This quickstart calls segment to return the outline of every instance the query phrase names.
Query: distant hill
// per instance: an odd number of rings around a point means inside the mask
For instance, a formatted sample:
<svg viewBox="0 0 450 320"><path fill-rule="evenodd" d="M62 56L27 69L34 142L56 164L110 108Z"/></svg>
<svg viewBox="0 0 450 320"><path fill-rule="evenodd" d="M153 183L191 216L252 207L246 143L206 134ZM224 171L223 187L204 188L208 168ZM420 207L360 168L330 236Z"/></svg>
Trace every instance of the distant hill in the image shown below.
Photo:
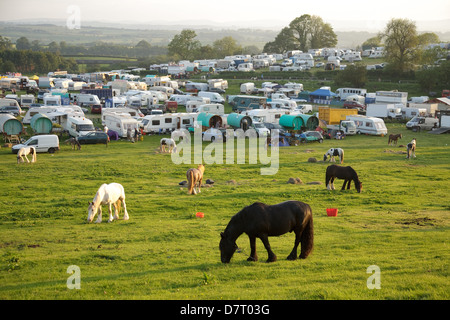
<svg viewBox="0 0 450 320"><path fill-rule="evenodd" d="M45 45L53 41L58 42L65 41L72 44L87 44L99 41L133 45L137 44L141 40L145 40L156 46L166 46L175 35L185 28L195 29L197 38L203 45L212 44L214 41L230 35L242 46L254 45L262 49L267 42L274 40L280 29L248 28L239 28L235 26L224 27L201 25L203 26L185 25L158 25L116 24L100 22L84 23L80 29L68 29L62 20L52 20L45 23L38 21L25 23L21 22L0 22L0 35L10 38L13 43L23 35L31 41L36 40ZM335 31L338 37L338 48L355 48L369 38L375 36L377 32L359 31ZM435 32L442 41L450 41L450 32L442 33Z"/></svg>

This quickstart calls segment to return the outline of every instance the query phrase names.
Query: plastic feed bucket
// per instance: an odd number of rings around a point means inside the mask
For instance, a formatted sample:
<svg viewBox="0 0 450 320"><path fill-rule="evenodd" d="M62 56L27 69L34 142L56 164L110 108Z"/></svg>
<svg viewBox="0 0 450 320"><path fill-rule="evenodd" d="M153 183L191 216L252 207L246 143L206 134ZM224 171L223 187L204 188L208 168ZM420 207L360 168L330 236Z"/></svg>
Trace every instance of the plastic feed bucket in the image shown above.
<svg viewBox="0 0 450 320"><path fill-rule="evenodd" d="M197 212L196 215L197 218L204 218L204 213L202 212Z"/></svg>
<svg viewBox="0 0 450 320"><path fill-rule="evenodd" d="M337 216L338 210L337 208L327 208L326 211L328 216Z"/></svg>

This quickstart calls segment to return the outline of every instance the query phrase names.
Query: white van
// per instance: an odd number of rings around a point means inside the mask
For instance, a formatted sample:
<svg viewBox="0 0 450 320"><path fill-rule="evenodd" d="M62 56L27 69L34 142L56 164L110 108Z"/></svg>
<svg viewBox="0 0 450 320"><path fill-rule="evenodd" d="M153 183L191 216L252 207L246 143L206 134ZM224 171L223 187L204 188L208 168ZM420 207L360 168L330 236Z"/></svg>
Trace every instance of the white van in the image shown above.
<svg viewBox="0 0 450 320"><path fill-rule="evenodd" d="M201 97L209 98L211 103L219 103L223 104L225 103L225 99L219 94L215 92L200 91L199 93L198 91L198 96Z"/></svg>
<svg viewBox="0 0 450 320"><path fill-rule="evenodd" d="M374 117L370 117L362 115L348 115L345 120L351 120L355 122L356 128L356 134L362 134L379 135L383 136L387 134L387 129L383 120L384 119Z"/></svg>
<svg viewBox="0 0 450 320"><path fill-rule="evenodd" d="M36 135L38 136L33 136L24 143L15 145L12 148L12 153L17 154L19 150L23 147L32 146L36 148L36 152L44 152L53 153L60 149L59 144L59 139L57 135Z"/></svg>
<svg viewBox="0 0 450 320"><path fill-rule="evenodd" d="M95 129L93 123L90 119L83 117L76 117L68 116L65 126L65 130L67 130L70 136L75 137L83 136L90 132L95 131Z"/></svg>

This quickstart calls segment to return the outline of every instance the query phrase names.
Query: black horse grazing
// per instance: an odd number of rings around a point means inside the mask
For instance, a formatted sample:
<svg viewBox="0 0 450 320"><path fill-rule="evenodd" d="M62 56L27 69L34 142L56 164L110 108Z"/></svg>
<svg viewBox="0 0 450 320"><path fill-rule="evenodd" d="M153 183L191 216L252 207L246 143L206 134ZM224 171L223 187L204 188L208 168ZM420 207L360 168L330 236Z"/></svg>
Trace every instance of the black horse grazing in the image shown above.
<svg viewBox="0 0 450 320"><path fill-rule="evenodd" d="M267 262L273 262L277 259L276 255L272 252L268 239L269 236L279 236L288 232L294 231L295 235L295 242L294 247L287 258L289 260L295 260L297 257L297 247L301 241L301 253L299 258L306 259L313 249L313 222L312 211L309 205L305 203L297 201L287 201L274 205L268 205L258 202L244 208L232 217L224 232L221 233L221 240L219 246L221 254L221 260L224 264L229 262L237 248L235 241L243 232L249 236L251 251L248 261L257 261L258 259L256 252L256 238L260 238L264 245L268 253L268 258Z"/></svg>
<svg viewBox="0 0 450 320"><path fill-rule="evenodd" d="M334 185L334 179L336 178L340 179L344 179L344 183L341 190L345 190L346 183L348 182L347 189L351 189L350 188L351 181L354 181L355 187L359 194L362 188L362 184L359 180L358 176L355 170L351 166L344 167L336 165L331 165L327 167L326 174L326 185L328 190L335 190Z"/></svg>

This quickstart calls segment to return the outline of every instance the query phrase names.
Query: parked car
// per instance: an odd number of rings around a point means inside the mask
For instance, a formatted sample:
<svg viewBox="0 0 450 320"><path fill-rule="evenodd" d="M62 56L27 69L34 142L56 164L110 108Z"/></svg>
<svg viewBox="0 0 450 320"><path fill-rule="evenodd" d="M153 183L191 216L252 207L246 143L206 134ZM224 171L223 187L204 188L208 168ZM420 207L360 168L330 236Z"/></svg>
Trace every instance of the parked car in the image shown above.
<svg viewBox="0 0 450 320"><path fill-rule="evenodd" d="M281 125L272 123L264 123L264 126L268 129L270 130L277 129L279 130L279 135L283 135L287 132L286 131Z"/></svg>
<svg viewBox="0 0 450 320"><path fill-rule="evenodd" d="M215 141L222 142L226 142L226 130L222 130L213 128L211 128L202 133L203 141L209 141L213 142Z"/></svg>
<svg viewBox="0 0 450 320"><path fill-rule="evenodd" d="M307 131L303 133L302 133L298 136L300 141L305 143L310 142L318 141L320 143L324 142L323 141L323 137L321 133L317 131Z"/></svg>
<svg viewBox="0 0 450 320"><path fill-rule="evenodd" d="M103 107L99 104L95 104L91 106L91 113L94 114L101 114L102 108Z"/></svg>
<svg viewBox="0 0 450 320"><path fill-rule="evenodd" d="M109 140L108 135L104 132L98 131L94 131L96 132L90 132L87 134L83 136L78 137L77 139L80 144L107 144Z"/></svg>
<svg viewBox="0 0 450 320"><path fill-rule="evenodd" d="M18 106L3 106L1 107L0 108L0 113L9 113L17 117L18 116L22 114L20 113L23 113L22 109Z"/></svg>
<svg viewBox="0 0 450 320"><path fill-rule="evenodd" d="M349 109L357 109L359 111L363 111L367 108L366 107L365 105L360 103L356 101L346 101L343 106L344 108Z"/></svg>
<svg viewBox="0 0 450 320"><path fill-rule="evenodd" d="M318 68L324 68L325 64L323 62L319 62L315 64L315 67Z"/></svg>

